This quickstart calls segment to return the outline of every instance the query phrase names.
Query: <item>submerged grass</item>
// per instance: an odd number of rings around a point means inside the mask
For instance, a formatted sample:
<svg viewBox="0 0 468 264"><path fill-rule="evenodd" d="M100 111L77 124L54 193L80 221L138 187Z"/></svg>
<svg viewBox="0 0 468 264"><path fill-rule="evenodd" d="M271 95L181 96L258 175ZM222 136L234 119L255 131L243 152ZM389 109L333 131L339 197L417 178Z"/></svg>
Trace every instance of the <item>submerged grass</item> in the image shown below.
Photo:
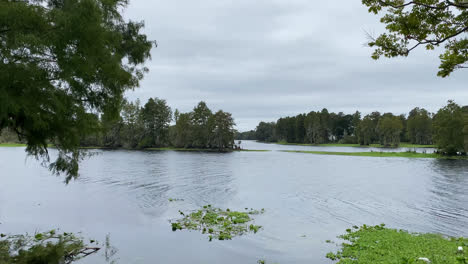
<svg viewBox="0 0 468 264"><path fill-rule="evenodd" d="M411 151L405 152L340 152L318 151L307 151L289 150L285 150L281 152L298 153L314 154L321 155L327 155L350 156L374 157L394 157L417 158L427 158L448 159L468 159L468 156L446 156L434 153L419 153Z"/></svg>
<svg viewBox="0 0 468 264"><path fill-rule="evenodd" d="M26 144L16 143L0 143L0 147L26 147Z"/></svg>
<svg viewBox="0 0 468 264"><path fill-rule="evenodd" d="M468 239L464 238L448 238L435 234L430 234L410 233L404 230L388 229L383 224L376 226L365 226L359 227L355 226L352 230L348 229L346 234L338 237L346 241L341 244L341 249L335 253L329 252L326 257L340 264L346 264L351 263L360 264L409 263L457 264L468 263L468 256L467 251L468 243Z"/></svg>
<svg viewBox="0 0 468 264"><path fill-rule="evenodd" d="M282 142L278 142L275 144L284 145L288 145L309 146L313 146L334 147L364 147L385 148L391 148L389 147L383 146L379 144L362 145L358 144L344 144L338 143L318 144L310 144L292 143ZM434 145L427 145L413 144L405 142L399 143L399 147L410 148L436 148L436 146Z"/></svg>
<svg viewBox="0 0 468 264"><path fill-rule="evenodd" d="M224 210L210 206L212 205L206 205L201 209L191 213L187 214L183 212L179 211L183 218L171 222L173 232L174 231L186 229L189 230L196 230L200 231L204 234L208 234L209 242L213 239L225 240L229 240L236 236L242 235L250 231L251 232L257 233L262 226L255 225L250 222L253 220L250 216L263 213L264 209L260 211L251 209L244 212L232 211L229 209Z"/></svg>

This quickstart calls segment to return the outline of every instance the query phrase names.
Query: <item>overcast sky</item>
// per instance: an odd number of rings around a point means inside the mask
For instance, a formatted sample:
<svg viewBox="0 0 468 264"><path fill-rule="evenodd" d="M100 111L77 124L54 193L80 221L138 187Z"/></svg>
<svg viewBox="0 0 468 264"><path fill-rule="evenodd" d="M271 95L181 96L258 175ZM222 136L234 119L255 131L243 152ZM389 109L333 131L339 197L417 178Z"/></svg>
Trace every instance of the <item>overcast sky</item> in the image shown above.
<svg viewBox="0 0 468 264"><path fill-rule="evenodd" d="M351 113L357 110L367 113L377 110L381 112L406 113L414 107L419 106L434 112L445 104L447 100L454 99L458 104L468 105L468 70L461 70L444 79L436 76L439 63L438 52L416 51L406 58L371 60L372 50L362 45L367 41L365 32L382 33L384 28L379 22L379 17L369 13L360 0L342 1L278 0L203 0L199 1L187 0L131 0L124 16L133 20L144 20L146 25L144 31L150 39L157 40L159 46L152 51L152 60L146 64L150 70L139 88L127 94L130 99L140 98L144 104L149 97L165 98L174 111L188 112L202 99L213 111L221 109L232 113L240 131L253 130L259 121L275 121L280 117L319 110L326 107L329 111Z"/></svg>

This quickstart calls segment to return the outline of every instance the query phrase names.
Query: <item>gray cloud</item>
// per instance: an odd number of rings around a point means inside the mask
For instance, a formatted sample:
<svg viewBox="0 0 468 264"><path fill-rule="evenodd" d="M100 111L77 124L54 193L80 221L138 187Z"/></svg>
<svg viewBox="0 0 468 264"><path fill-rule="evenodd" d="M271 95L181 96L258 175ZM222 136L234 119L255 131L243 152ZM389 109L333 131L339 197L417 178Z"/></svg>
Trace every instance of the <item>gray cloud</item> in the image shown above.
<svg viewBox="0 0 468 264"><path fill-rule="evenodd" d="M127 94L130 99L140 98L144 102L150 97L165 98L173 109L178 108L181 112L190 111L197 102L204 100L214 110L221 109L233 113L239 130L253 129L260 120L273 121L280 117L327 108L331 111L351 113L357 110L367 113L376 110L384 112L406 113L415 106L422 106L433 112L444 105L448 99L454 99L461 104L468 104L467 72L460 71L445 80L435 76L439 62L437 52L416 51L407 58L373 60L369 57L372 51L363 45L366 41L365 31L380 33L383 29L378 17L368 13L359 1L332 1L322 2L301 0L283 1L214 0L194 1L184 0L162 1L131 0L129 7L125 11L125 16L133 20L145 20L145 32L150 38L158 41L159 47L152 51L153 60L147 63L150 71L139 88Z"/></svg>

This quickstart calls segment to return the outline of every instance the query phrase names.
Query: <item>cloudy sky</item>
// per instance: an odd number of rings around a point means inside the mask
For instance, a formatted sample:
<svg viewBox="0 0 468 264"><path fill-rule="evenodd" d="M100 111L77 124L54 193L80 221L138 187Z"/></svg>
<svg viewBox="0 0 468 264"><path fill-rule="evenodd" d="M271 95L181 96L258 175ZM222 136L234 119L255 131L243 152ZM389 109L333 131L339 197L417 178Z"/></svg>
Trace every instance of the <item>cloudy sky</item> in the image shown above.
<svg viewBox="0 0 468 264"><path fill-rule="evenodd" d="M204 0L200 1L186 0L131 0L124 16L133 20L144 20L146 25L144 32L159 45L152 53L152 60L146 64L150 70L139 88L127 94L130 99L140 98L144 103L150 96L166 99L171 107L182 112L190 111L199 101L204 100L212 110L222 109L233 114L239 130L243 131L255 128L259 121L274 121L280 117L326 108L330 111L352 113L357 110L367 113L377 110L383 112L406 113L415 106L424 107L433 112L444 105L449 98L460 104L468 105L468 70L460 70L445 80L436 76L439 61L437 52L416 51L407 58L372 60L370 56L372 50L363 45L366 41L366 32L377 34L383 32L383 27L379 22L379 17L368 13L360 0L342 1L278 0Z"/></svg>

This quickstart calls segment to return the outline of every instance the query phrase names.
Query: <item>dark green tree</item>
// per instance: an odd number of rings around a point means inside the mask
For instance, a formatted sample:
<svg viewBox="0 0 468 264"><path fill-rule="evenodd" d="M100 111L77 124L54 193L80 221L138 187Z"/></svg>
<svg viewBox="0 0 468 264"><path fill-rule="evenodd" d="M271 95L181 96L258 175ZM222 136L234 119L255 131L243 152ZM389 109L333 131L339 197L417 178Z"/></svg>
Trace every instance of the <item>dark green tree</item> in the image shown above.
<svg viewBox="0 0 468 264"><path fill-rule="evenodd" d="M393 147L397 147L400 142L400 136L402 132L403 128L403 124L400 117L394 115L390 113L386 113L380 118L377 126L377 130L379 135L380 141L381 146Z"/></svg>
<svg viewBox="0 0 468 264"><path fill-rule="evenodd" d="M382 34L376 38L371 37L369 46L375 48L372 58L377 59L383 56L387 57L408 56L411 51L421 46L431 50L441 45L445 45L445 52L440 56L441 62L439 69L438 75L442 77L448 76L456 69L467 67L468 55L468 41L466 34L468 31L468 3L464 0L420 0L416 1L398 0L362 0L362 3L368 7L369 12L376 14L383 13L381 22L386 25L387 32Z"/></svg>
<svg viewBox="0 0 468 264"><path fill-rule="evenodd" d="M124 102L121 113L121 117L123 126L121 132L122 144L125 148L129 148L131 149L139 147L140 142L142 142L144 135L144 126L141 111L140 101L136 100L135 102Z"/></svg>
<svg viewBox="0 0 468 264"><path fill-rule="evenodd" d="M141 111L141 116L144 128L144 138L142 143L142 147L158 147L166 145L168 143L168 139L169 125L172 119L172 113L171 108L167 105L165 100L156 98L150 98Z"/></svg>
<svg viewBox="0 0 468 264"><path fill-rule="evenodd" d="M357 128L357 132L358 142L361 145L368 145L372 144L373 140L372 141L375 131L375 125L370 115L366 115L363 119L359 124Z"/></svg>
<svg viewBox="0 0 468 264"><path fill-rule="evenodd" d="M234 144L234 134L235 132L233 128L235 124L231 114L220 110L210 117L211 121L208 123L212 124L212 128L210 138L211 138L210 143L211 146L218 149L218 150L222 151L226 149L232 149Z"/></svg>
<svg viewBox="0 0 468 264"><path fill-rule="evenodd" d="M408 138L411 143L416 144L421 144L425 145L428 144L432 144L432 119L429 112L423 108L416 107L410 111L408 118L407 125Z"/></svg>
<svg viewBox="0 0 468 264"><path fill-rule="evenodd" d="M192 114L193 134L194 139L194 143L193 143L195 147L203 148L207 148L209 146L210 134L211 133L209 125L209 121L212 115L212 111L208 107L205 102L201 101L193 110Z"/></svg>
<svg viewBox="0 0 468 264"><path fill-rule="evenodd" d="M188 148L192 147L193 143L193 132L194 127L192 123L192 113L180 113L176 119L176 123L174 127L174 132L172 140L174 146L179 147Z"/></svg>
<svg viewBox="0 0 468 264"><path fill-rule="evenodd" d="M276 140L275 137L275 124L274 122L268 123L264 122L260 122L255 131L255 139L264 142L271 142Z"/></svg>
<svg viewBox="0 0 468 264"><path fill-rule="evenodd" d="M464 126L464 117L462 108L459 105L452 101L449 101L447 105L441 109L435 114L433 122L433 139L439 150L444 154L451 155L455 155L459 152L464 152L464 136L463 132Z"/></svg>
<svg viewBox="0 0 468 264"><path fill-rule="evenodd" d="M50 168L57 173L65 172L68 180L78 175L78 162L81 156L78 149L82 136L97 131L99 127L92 113L108 111L117 112L124 92L137 86L147 69L139 66L149 58L153 42L140 32L143 26L142 22L126 22L119 12L127 5L127 0L60 0L56 1L34 0L0 1L0 130L7 127L16 132L27 144L28 153L49 162L47 145L53 143L59 152L58 159L50 164Z"/></svg>

